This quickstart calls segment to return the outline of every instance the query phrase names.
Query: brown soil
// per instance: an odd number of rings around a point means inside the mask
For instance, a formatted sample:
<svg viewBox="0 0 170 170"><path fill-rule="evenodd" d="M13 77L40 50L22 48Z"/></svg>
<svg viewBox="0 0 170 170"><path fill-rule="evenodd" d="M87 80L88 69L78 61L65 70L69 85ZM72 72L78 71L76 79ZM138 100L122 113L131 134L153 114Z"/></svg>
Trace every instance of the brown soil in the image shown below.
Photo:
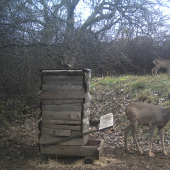
<svg viewBox="0 0 170 170"><path fill-rule="evenodd" d="M62 169L66 170L69 169L73 170L86 169L102 169L106 170L110 169L114 170L124 169L122 170L157 169L165 170L169 169L170 165L170 152L166 157L157 149L161 147L156 141L154 144L155 149L156 147L155 156L151 158L148 157L147 152L147 147L148 142L140 142L141 147L145 149L144 154L140 155L134 148L135 146L132 141L129 143L130 147L130 151L128 152L124 150L124 141L123 132L115 128L115 127L104 132L97 132L91 135L91 139L105 139L104 149L103 153L99 160L94 160L93 164L84 164L84 158L50 158L44 157L39 153L38 140L38 133L37 125L39 120L35 119L31 121L25 121L26 118L22 118L24 119L18 123L14 126L7 127L1 119L1 129L0 152L0 169L5 170L19 170L23 169L40 170L38 169L47 170L53 170Z"/></svg>

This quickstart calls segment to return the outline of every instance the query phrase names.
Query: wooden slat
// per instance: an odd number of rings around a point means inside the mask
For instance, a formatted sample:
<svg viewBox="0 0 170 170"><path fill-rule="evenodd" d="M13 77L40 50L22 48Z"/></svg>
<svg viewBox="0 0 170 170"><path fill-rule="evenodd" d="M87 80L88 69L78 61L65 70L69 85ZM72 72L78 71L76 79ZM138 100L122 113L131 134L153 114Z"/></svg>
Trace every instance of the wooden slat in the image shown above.
<svg viewBox="0 0 170 170"><path fill-rule="evenodd" d="M81 124L81 120L49 120L43 119L44 124L45 123L58 124L78 124L76 125L80 124L79 125Z"/></svg>
<svg viewBox="0 0 170 170"><path fill-rule="evenodd" d="M89 157L99 158L100 151L99 149L100 147L100 150L103 146L101 146L101 143L100 145L98 149L98 146L62 146L56 145L46 146L40 145L40 148L41 154L53 154L59 156L70 156ZM102 145L103 145L103 141L102 144Z"/></svg>
<svg viewBox="0 0 170 170"><path fill-rule="evenodd" d="M84 118L82 121L82 133L85 133L89 131L89 118L87 117L88 118Z"/></svg>
<svg viewBox="0 0 170 170"><path fill-rule="evenodd" d="M47 84L43 84L42 87L42 92L50 91L48 92L53 91L83 91L83 86L71 85L55 85Z"/></svg>
<svg viewBox="0 0 170 170"><path fill-rule="evenodd" d="M91 98L91 96L89 92L85 93L85 103L86 103L90 102Z"/></svg>
<svg viewBox="0 0 170 170"><path fill-rule="evenodd" d="M88 109L90 106L90 102L83 104L83 109L84 111Z"/></svg>
<svg viewBox="0 0 170 170"><path fill-rule="evenodd" d="M86 109L88 110L83 111L83 118L85 118L89 116L90 114L90 109Z"/></svg>
<svg viewBox="0 0 170 170"><path fill-rule="evenodd" d="M73 126L69 125L71 126L67 125L59 125L48 123L46 123L42 122L42 130L44 130L44 128L57 129L73 130L81 130L81 126Z"/></svg>
<svg viewBox="0 0 170 170"><path fill-rule="evenodd" d="M69 100L65 99L63 100L42 100L42 105L53 105L68 104L73 104L73 102L76 106L77 104L78 103L82 103L83 101L83 99L67 99Z"/></svg>
<svg viewBox="0 0 170 170"><path fill-rule="evenodd" d="M57 129L55 130L54 131L54 136L71 136L71 132L73 131L69 130Z"/></svg>
<svg viewBox="0 0 170 170"><path fill-rule="evenodd" d="M73 139L63 142L62 142L57 145L77 145L75 146L81 145L85 145L89 139L89 135L85 135L87 136L83 136L82 138L77 138ZM43 144L41 145L46 144L52 142L57 142L57 141L62 139L65 137L40 137L40 144Z"/></svg>
<svg viewBox="0 0 170 170"><path fill-rule="evenodd" d="M82 111L82 107L81 103L76 103L78 104L68 104L54 105L42 105L42 111Z"/></svg>
<svg viewBox="0 0 170 170"><path fill-rule="evenodd" d="M74 135L77 135L81 133L81 130L69 130L57 129L43 128L43 131L47 131L48 134L48 131L54 131L54 133L52 132L50 133L55 134L52 136L57 137L61 136L64 137L62 136L67 137Z"/></svg>
<svg viewBox="0 0 170 170"><path fill-rule="evenodd" d="M85 92L89 92L91 87L91 85L89 81L85 81L87 82L84 82L84 90Z"/></svg>
<svg viewBox="0 0 170 170"><path fill-rule="evenodd" d="M83 86L83 76L81 75L43 75L43 84L47 84L60 85L72 85Z"/></svg>
<svg viewBox="0 0 170 170"><path fill-rule="evenodd" d="M82 91L57 91L55 92L42 92L41 95L41 99L69 99L74 98L72 99L77 98L84 98L84 92Z"/></svg>
<svg viewBox="0 0 170 170"><path fill-rule="evenodd" d="M85 80L88 81L91 79L91 71L87 72L85 72Z"/></svg>
<svg viewBox="0 0 170 170"><path fill-rule="evenodd" d="M49 74L47 75L52 74L56 75L59 74L81 74L79 75L83 74L83 71L81 70L42 70L42 74L44 75L45 74Z"/></svg>
<svg viewBox="0 0 170 170"><path fill-rule="evenodd" d="M42 111L42 119L45 120L45 119L49 120L53 119L57 120L55 119L64 120L81 120L81 112L79 111L68 111L62 112L64 111L59 112L53 111Z"/></svg>
<svg viewBox="0 0 170 170"><path fill-rule="evenodd" d="M45 130L41 131L41 137L50 137L54 136L55 132L54 128L53 130Z"/></svg>

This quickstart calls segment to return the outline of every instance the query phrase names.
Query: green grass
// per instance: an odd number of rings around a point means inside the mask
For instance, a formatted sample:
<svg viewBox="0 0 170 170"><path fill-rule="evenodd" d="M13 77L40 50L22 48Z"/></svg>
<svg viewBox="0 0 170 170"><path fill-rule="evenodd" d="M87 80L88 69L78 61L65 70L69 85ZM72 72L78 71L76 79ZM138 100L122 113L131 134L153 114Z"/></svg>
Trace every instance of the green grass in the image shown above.
<svg viewBox="0 0 170 170"><path fill-rule="evenodd" d="M157 104L161 105L165 107L170 106L170 101L168 97L168 92L170 95L170 77L162 74L158 76L148 76L150 75L143 76L139 76L127 75L119 77L111 77L93 78L91 81L91 92L94 97L94 105L96 105L96 110L99 107L103 106L101 112L100 110L99 114L105 114L111 112L115 115L124 112L125 108L124 103L131 103L132 101L136 101L145 102L153 104ZM123 120L122 118L115 120L116 128L123 130L129 123L126 116L124 116ZM148 127L143 127L141 130L139 127L139 135L143 135L146 139L148 136L148 132L149 131L145 132ZM164 129L165 133L170 133L170 122L169 122ZM156 139L159 139L158 134L156 129L155 133ZM105 104L108 103L107 105ZM110 105L108 104L111 103Z"/></svg>
<svg viewBox="0 0 170 170"><path fill-rule="evenodd" d="M126 75L128 76L116 77L105 77L98 79L96 78L92 79L91 90L92 91L100 88L103 86L109 86L109 88L115 90L113 91L119 95L124 95L129 94L130 98L133 99L137 98L138 100L142 102L155 103L155 100L161 100L162 98L166 98L170 92L170 77L164 75L154 76L140 76ZM169 102L165 103L160 103L165 106L170 104Z"/></svg>

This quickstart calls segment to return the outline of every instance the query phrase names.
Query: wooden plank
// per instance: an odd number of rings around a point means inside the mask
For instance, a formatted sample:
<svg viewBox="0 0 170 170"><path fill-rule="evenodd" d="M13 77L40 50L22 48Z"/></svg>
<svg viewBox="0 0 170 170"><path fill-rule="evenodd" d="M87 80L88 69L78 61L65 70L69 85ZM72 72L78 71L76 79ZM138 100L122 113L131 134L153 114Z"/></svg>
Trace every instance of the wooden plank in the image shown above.
<svg viewBox="0 0 170 170"><path fill-rule="evenodd" d="M91 157L95 156L96 148L97 147L89 146L62 146L56 145L46 146L42 146L41 144L40 148L41 154L54 154L58 156L84 156L88 157L87 156Z"/></svg>
<svg viewBox="0 0 170 170"><path fill-rule="evenodd" d="M96 130L87 132L73 135L68 137L63 138L63 139L52 142L50 142L42 145L48 146L49 145L56 145L62 142L69 141L67 140L75 139L79 137L88 135L95 132L96 132L100 131L98 129ZM106 129L102 129L101 131L108 129L107 127Z"/></svg>
<svg viewBox="0 0 170 170"><path fill-rule="evenodd" d="M91 85L89 81L85 81L87 82L84 82L84 90L85 92L89 92L91 87Z"/></svg>
<svg viewBox="0 0 170 170"><path fill-rule="evenodd" d="M55 130L54 131L54 136L71 136L71 132L73 131L69 130L57 129Z"/></svg>
<svg viewBox="0 0 170 170"><path fill-rule="evenodd" d="M80 125L81 124L81 120L49 120L43 119L44 124L45 123L58 124L74 124L78 125L79 124Z"/></svg>
<svg viewBox="0 0 170 170"><path fill-rule="evenodd" d="M68 104L54 105L42 105L42 111L82 111L82 107L81 103L76 103L78 104Z"/></svg>
<svg viewBox="0 0 170 170"><path fill-rule="evenodd" d="M98 160L101 155L102 155L104 147L104 140L89 140L86 145L87 146L99 146L96 151L96 156L95 156Z"/></svg>
<svg viewBox="0 0 170 170"><path fill-rule="evenodd" d="M85 145L89 139L89 135L86 135L81 138L77 138L73 139L63 142L62 142L57 145L78 145L76 146L81 145ZM57 142L57 141L62 139L65 137L40 137L40 144L44 145L51 142Z"/></svg>
<svg viewBox="0 0 170 170"><path fill-rule="evenodd" d="M43 76L45 74L49 74L47 75L52 74L58 75L56 74L63 74L61 75L66 74L78 74L82 75L83 73L83 71L81 70L42 70L42 72Z"/></svg>
<svg viewBox="0 0 170 170"><path fill-rule="evenodd" d="M48 123L44 123L42 120L42 130L44 130L44 128L57 129L73 130L81 130L81 126L73 126L69 125L71 126L67 125L59 125Z"/></svg>
<svg viewBox="0 0 170 170"><path fill-rule="evenodd" d="M60 85L72 85L83 86L83 76L81 75L43 75L43 84L47 84Z"/></svg>
<svg viewBox="0 0 170 170"><path fill-rule="evenodd" d="M86 109L88 110L83 111L83 118L85 118L89 116L90 114L90 109Z"/></svg>
<svg viewBox="0 0 170 170"><path fill-rule="evenodd" d="M58 156L68 156L89 157L93 157L98 159L99 157L100 152L99 152L103 146L103 142L104 143L103 141L101 145L100 143L98 148L97 144L96 146L62 146L56 145L46 146L40 145L40 150L41 154L50 154Z"/></svg>
<svg viewBox="0 0 170 170"><path fill-rule="evenodd" d="M84 111L88 109L90 106L90 102L83 104L83 109Z"/></svg>
<svg viewBox="0 0 170 170"><path fill-rule="evenodd" d="M91 71L87 72L85 72L85 81L89 81L91 78Z"/></svg>
<svg viewBox="0 0 170 170"><path fill-rule="evenodd" d="M87 143L90 138L89 134L85 135L83 137L83 145L82 143L83 146Z"/></svg>
<svg viewBox="0 0 170 170"><path fill-rule="evenodd" d="M69 100L65 99L63 100L42 100L42 104L45 105L53 105L68 104L73 104L73 102L76 106L77 104L78 103L82 103L83 101L83 99L67 99Z"/></svg>
<svg viewBox="0 0 170 170"><path fill-rule="evenodd" d="M103 116L101 116L101 120L99 121L103 122L100 124L102 125L104 121L105 123L107 125L103 126L105 128L101 129L100 127L100 130L96 129L98 130L89 131L89 132L82 133L68 137L64 138L65 139L58 140L58 141L45 144L46 146L49 145L53 145L69 140L74 139L81 136L90 134L91 133L98 132L96 131L103 131L109 128L113 127L113 118L113 114L111 113L108 114ZM108 122L110 123L106 122L105 120L110 120L111 118L112 121ZM108 127L107 123L110 125Z"/></svg>
<svg viewBox="0 0 170 170"><path fill-rule="evenodd" d="M89 92L88 92L86 93L85 94L85 103L87 103L91 100L91 96Z"/></svg>
<svg viewBox="0 0 170 170"><path fill-rule="evenodd" d="M40 96L41 96L41 99L69 99L74 98L72 99L77 98L84 98L84 92L82 91L58 91L54 92L42 92Z"/></svg>
<svg viewBox="0 0 170 170"><path fill-rule="evenodd" d="M88 118L84 118L82 121L82 132L85 133L89 131L89 118L87 117Z"/></svg>
<svg viewBox="0 0 170 170"><path fill-rule="evenodd" d="M52 119L57 120L55 119L64 120L81 120L81 112L79 111L68 111L62 112L64 111L59 112L53 111L42 111L42 119L45 120L45 119L50 120Z"/></svg>
<svg viewBox="0 0 170 170"><path fill-rule="evenodd" d="M113 125L113 113L109 113L109 114L104 115L100 117L100 121L99 130L104 129L110 127L114 126Z"/></svg>
<svg viewBox="0 0 170 170"><path fill-rule="evenodd" d="M83 86L71 85L56 85L46 84L42 84L42 92L51 91L83 91Z"/></svg>
<svg viewBox="0 0 170 170"><path fill-rule="evenodd" d="M55 132L51 134L55 134L52 136L57 137L61 136L64 137L68 137L73 135L77 135L81 133L81 130L68 130L58 129L54 129L44 128L43 131L48 131L46 132L50 131L54 131Z"/></svg>
<svg viewBox="0 0 170 170"><path fill-rule="evenodd" d="M54 136L55 132L55 130L44 130L42 131L41 132L41 137L50 137Z"/></svg>

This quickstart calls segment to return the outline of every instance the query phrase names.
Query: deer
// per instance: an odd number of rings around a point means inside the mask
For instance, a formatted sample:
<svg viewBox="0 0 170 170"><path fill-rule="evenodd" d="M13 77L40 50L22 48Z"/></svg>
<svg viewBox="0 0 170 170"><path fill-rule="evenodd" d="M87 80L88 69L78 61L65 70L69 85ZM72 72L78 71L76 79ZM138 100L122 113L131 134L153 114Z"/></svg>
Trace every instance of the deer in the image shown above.
<svg viewBox="0 0 170 170"><path fill-rule="evenodd" d="M155 65L155 66L152 70L152 76L154 72L155 72L157 76L158 76L158 75L157 71L161 68L163 68L167 69L167 73L170 74L170 60L167 60L160 58L153 60L153 62Z"/></svg>
<svg viewBox="0 0 170 170"><path fill-rule="evenodd" d="M156 154L152 153L152 145L153 141L154 131L156 127L158 128L159 136L161 141L162 147L162 152L164 155L168 155L167 154L165 150L164 139L163 129L166 125L167 123L170 119L170 107L168 107L166 108L162 106L145 103L138 102L134 102L127 106L125 111L126 115L130 122L130 125L124 130L125 140L125 150L129 150L127 144L127 135L130 130L132 130L132 135L135 142L138 150L140 154L143 154L143 151L142 151L136 138L136 133L138 126L149 126L150 137L149 146L148 156L151 157L152 157Z"/></svg>

